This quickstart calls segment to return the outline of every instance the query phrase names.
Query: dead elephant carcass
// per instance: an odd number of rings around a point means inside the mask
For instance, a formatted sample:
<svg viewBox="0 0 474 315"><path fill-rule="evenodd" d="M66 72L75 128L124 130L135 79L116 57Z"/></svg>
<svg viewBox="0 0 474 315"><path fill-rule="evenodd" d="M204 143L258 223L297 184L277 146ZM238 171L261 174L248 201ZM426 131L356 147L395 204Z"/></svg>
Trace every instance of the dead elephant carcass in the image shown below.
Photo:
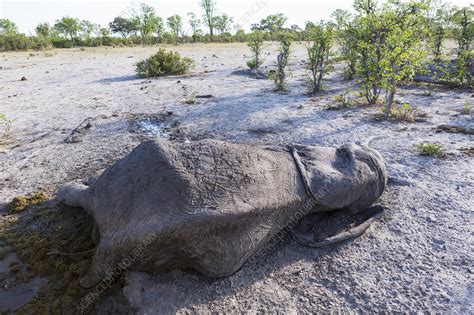
<svg viewBox="0 0 474 315"><path fill-rule="evenodd" d="M94 218L100 237L89 272L82 280L82 286L93 286L133 253L139 253L140 258L127 260L127 268L149 272L179 268L191 268L211 277L227 276L238 270L246 260L281 230L293 225L303 217L311 214L343 209L347 213L369 213L357 230L343 230L341 234L319 242L302 226L297 228L296 238L306 245L317 246L354 236L361 233L373 219L372 212L366 211L381 195L386 185L387 175L382 157L375 150L355 145L346 145L337 149L324 147L302 146L278 149L208 140L181 144L158 140L143 143L133 150L128 156L106 169L100 177L89 186L76 183L67 184L58 191L57 198L70 206L84 207Z"/></svg>

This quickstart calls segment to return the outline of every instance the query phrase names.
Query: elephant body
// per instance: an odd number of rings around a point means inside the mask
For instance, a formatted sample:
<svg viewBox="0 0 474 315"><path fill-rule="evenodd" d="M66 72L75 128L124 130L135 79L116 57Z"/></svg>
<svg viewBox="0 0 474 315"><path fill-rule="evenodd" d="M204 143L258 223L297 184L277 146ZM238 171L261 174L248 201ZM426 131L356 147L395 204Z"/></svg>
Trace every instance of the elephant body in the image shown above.
<svg viewBox="0 0 474 315"><path fill-rule="evenodd" d="M185 144L158 140L142 143L126 157L107 168L97 180L89 186L73 183L64 186L57 192L57 198L66 204L85 208L94 218L100 237L88 274L80 281L83 286L93 286L109 274L133 252L140 256L129 260L126 267L136 270L152 272L162 270L191 268L211 277L227 276L237 271L247 259L290 223L310 213L343 209L359 211L371 206L381 195L385 187L387 178L383 159L376 151L355 145L347 145L338 149L307 146L296 146L296 156L287 150L210 140L197 141Z"/></svg>

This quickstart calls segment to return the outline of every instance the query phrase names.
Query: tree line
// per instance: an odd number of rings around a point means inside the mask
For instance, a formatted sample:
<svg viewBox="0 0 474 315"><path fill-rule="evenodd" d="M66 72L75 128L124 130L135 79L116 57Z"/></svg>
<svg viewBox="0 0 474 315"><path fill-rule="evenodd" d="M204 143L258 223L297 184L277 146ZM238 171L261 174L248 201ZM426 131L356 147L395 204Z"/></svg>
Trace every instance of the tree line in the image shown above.
<svg viewBox="0 0 474 315"><path fill-rule="evenodd" d="M129 16L118 16L105 27L89 21L67 16L61 18L52 25L47 22L39 24L35 30L36 36L27 36L19 32L15 23L7 19L0 19L0 50L22 50L31 49L38 50L52 47L57 48L64 48L77 46L126 45L169 43L206 42L244 42L251 38L251 34L247 34L237 25L233 26L234 19L225 13L219 13L215 0L201 0L200 5L203 12L202 17L193 12L187 13L188 25L184 25L184 18L179 15L173 15L164 20L159 16L154 8L144 3L135 4L130 10ZM423 20L429 27L431 44L434 50L435 56L440 56L443 41L447 38L454 36L463 18L470 26L466 28L472 31L472 6L459 9L442 3L438 0L423 1L428 9L424 10ZM316 24L307 21L303 29L296 25L286 26L288 19L283 13L271 15L263 19L258 23L251 26L252 32L261 31L265 40L277 40L279 35L283 31L287 32L300 41L306 40ZM340 31L342 27L349 28L352 22L353 14L343 10L336 10L333 15L332 25L337 25ZM370 10L377 1L366 0L361 2ZM344 42L348 43L351 31L347 30L338 34L347 38ZM356 1L355 8L360 8L364 5Z"/></svg>
<svg viewBox="0 0 474 315"><path fill-rule="evenodd" d="M234 19L226 13L218 13L216 2L212 0L201 0L200 4L203 11L202 17L192 12L187 14L188 25L185 25L183 17L177 14L169 17L165 20L159 16L154 8L144 3L135 4L130 10L129 16L118 16L105 27L88 21L68 16L56 20L54 24L46 22L37 25L34 36L28 36L19 32L17 25L13 21L6 19L0 19L0 50L6 51L13 50L25 50L29 49L38 50L50 48L63 48L88 46L92 47L99 46L151 44L165 43L172 44L194 42L246 42L248 34L244 31L233 26ZM282 14L275 14L261 20L259 24L252 25L253 30L264 30L268 32L267 40L272 40L272 34L284 29L287 18ZM292 26L292 30L297 32L301 30L296 26Z"/></svg>

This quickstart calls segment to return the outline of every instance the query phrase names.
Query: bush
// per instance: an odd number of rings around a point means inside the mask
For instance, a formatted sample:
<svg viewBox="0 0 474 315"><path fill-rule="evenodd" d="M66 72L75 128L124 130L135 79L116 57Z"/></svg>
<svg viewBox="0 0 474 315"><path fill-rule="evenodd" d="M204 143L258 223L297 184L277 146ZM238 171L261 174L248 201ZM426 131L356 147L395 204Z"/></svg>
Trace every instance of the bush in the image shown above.
<svg viewBox="0 0 474 315"><path fill-rule="evenodd" d="M9 133L11 126L11 120L8 119L5 114L0 113L0 140Z"/></svg>
<svg viewBox="0 0 474 315"><path fill-rule="evenodd" d="M248 38L249 42L247 44L253 54L253 56L251 60L247 62L247 66L248 65L250 69L257 69L263 64L263 60L260 57L262 52L264 41L264 36L263 32L259 31L254 31L254 32L250 34Z"/></svg>
<svg viewBox="0 0 474 315"><path fill-rule="evenodd" d="M52 48L52 44L51 40L43 36L38 36L34 37L31 37L29 38L28 49L32 49L38 51L42 50L51 49Z"/></svg>
<svg viewBox="0 0 474 315"><path fill-rule="evenodd" d="M463 108L463 114L468 115L470 115L471 114L472 106L470 102L468 101L466 101Z"/></svg>
<svg viewBox="0 0 474 315"><path fill-rule="evenodd" d="M351 109L354 105L352 101L351 91L349 90L348 90L334 97L334 102L335 100L336 104L331 104L327 106L326 105L326 109L331 110L336 110Z"/></svg>
<svg viewBox="0 0 474 315"><path fill-rule="evenodd" d="M23 34L13 33L8 33L4 35L0 35L0 50L7 51L14 51L27 50L28 46L28 41L29 43L28 37Z"/></svg>
<svg viewBox="0 0 474 315"><path fill-rule="evenodd" d="M276 86L275 91L284 91L287 89L288 85L286 81L286 74L285 69L288 65L289 59L291 52L291 45L292 39L289 33L281 33L279 39L280 46L279 49L279 54L277 58L277 70L272 77L273 81L274 81Z"/></svg>
<svg viewBox="0 0 474 315"><path fill-rule="evenodd" d="M421 112L415 107L413 107L408 104L404 104L397 106L392 106L387 113L387 107L382 108L380 112L374 115L374 119L379 121L384 120L389 120L401 122L416 122L420 118L424 116L425 114Z"/></svg>
<svg viewBox="0 0 474 315"><path fill-rule="evenodd" d="M310 72L308 83L310 89L310 93L314 94L322 90L322 81L324 74L329 71L331 63L330 56L330 52L333 42L334 33L331 25L322 23L318 25L315 25L308 30L308 36L309 42L307 48L308 59L307 62L307 68Z"/></svg>
<svg viewBox="0 0 474 315"><path fill-rule="evenodd" d="M164 49L160 49L156 54L145 60L141 61L136 64L136 71L139 76L143 78L152 77L156 77L168 75L179 75L184 74L189 71L193 64L193 60L189 58L181 58L178 52L168 51Z"/></svg>
<svg viewBox="0 0 474 315"><path fill-rule="evenodd" d="M419 153L424 156L430 156L437 157L441 158L446 156L445 150L444 150L442 146L438 144L428 143L421 143L416 146Z"/></svg>
<svg viewBox="0 0 474 315"><path fill-rule="evenodd" d="M251 69L257 69L261 66L263 62L262 61L258 61L254 58L250 59L252 60L247 61L247 66Z"/></svg>

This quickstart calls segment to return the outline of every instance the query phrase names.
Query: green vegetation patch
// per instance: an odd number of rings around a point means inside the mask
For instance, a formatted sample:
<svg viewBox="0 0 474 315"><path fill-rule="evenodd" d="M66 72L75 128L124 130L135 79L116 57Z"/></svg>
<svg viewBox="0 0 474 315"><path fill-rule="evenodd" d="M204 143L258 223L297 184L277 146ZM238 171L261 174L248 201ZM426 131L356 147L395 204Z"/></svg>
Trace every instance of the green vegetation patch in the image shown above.
<svg viewBox="0 0 474 315"><path fill-rule="evenodd" d="M424 156L430 156L435 157L442 158L446 156L446 153L444 149L441 145L437 144L429 143L421 143L416 146L419 153Z"/></svg>
<svg viewBox="0 0 474 315"><path fill-rule="evenodd" d="M192 59L188 58L182 58L177 52L169 51L163 49L159 49L159 51L154 55L145 60L141 61L136 64L136 71L139 76L143 78L153 77L157 77L169 75L181 75L186 73L190 70L194 63Z"/></svg>

